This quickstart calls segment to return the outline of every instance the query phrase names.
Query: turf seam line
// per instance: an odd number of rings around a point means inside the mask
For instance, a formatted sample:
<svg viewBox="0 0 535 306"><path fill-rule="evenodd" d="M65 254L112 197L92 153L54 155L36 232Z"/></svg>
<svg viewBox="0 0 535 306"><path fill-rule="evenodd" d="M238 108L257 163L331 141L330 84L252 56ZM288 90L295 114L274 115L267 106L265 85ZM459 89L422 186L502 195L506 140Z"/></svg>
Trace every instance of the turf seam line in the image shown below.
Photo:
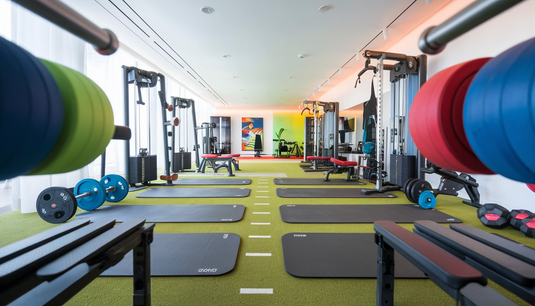
<svg viewBox="0 0 535 306"><path fill-rule="evenodd" d="M254 205L270 205L270 203L254 203Z"/></svg>

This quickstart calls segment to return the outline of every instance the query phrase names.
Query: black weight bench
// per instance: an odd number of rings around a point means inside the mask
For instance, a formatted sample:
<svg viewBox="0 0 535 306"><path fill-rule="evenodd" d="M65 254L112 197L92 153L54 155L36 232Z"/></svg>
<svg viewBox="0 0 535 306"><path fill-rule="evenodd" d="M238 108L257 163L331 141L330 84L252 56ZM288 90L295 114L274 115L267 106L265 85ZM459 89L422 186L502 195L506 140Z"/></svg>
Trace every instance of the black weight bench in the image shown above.
<svg viewBox="0 0 535 306"><path fill-rule="evenodd" d="M234 161L235 157L231 156L223 157L225 156L219 156L216 154L205 154L200 156L203 158L199 167L199 171L202 173L205 173L205 169L207 164L209 164L213 169L215 173L221 168L227 168L229 175L227 176L231 177L235 176L232 171L232 164ZM222 162L222 163L218 165L217 162Z"/></svg>
<svg viewBox="0 0 535 306"><path fill-rule="evenodd" d="M377 305L393 305L394 297L394 250L403 256L427 275L436 284L443 290L462 305L515 305L514 303L491 288L487 286L487 280L481 272L423 238L407 230L391 221L378 221L373 224L376 232L375 238L378 245L377 278Z"/></svg>
<svg viewBox="0 0 535 306"><path fill-rule="evenodd" d="M150 245L152 241L154 224L146 224L144 219L132 219L115 226L115 220L98 220L94 222L87 220L76 220L4 247L0 248L0 304L21 305L62 305L107 269L120 261L130 250L134 250L134 278L133 305L151 305L150 270Z"/></svg>
<svg viewBox="0 0 535 306"><path fill-rule="evenodd" d="M433 242L457 257L461 258L466 263L482 272L488 278L531 304L535 304L535 250L506 238L488 233L465 225L450 226L451 230L431 221L416 221L415 226L415 233Z"/></svg>

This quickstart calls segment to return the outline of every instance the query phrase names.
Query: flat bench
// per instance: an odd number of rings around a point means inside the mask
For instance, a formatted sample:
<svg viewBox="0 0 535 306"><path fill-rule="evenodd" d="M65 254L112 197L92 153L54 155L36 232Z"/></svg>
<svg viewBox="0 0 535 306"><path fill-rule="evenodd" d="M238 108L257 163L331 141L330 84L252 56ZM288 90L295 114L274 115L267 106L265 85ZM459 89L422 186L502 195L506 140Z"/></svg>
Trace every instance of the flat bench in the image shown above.
<svg viewBox="0 0 535 306"><path fill-rule="evenodd" d="M221 157L226 157L224 158L231 157L232 159L231 161L234 166L234 170L236 171L240 171L239 167L239 163L237 159L237 158L241 156L242 155L235 153L237 154L221 154Z"/></svg>
<svg viewBox="0 0 535 306"><path fill-rule="evenodd" d="M353 179L358 180L359 178L355 171L355 167L369 168L369 167L357 165L359 164L355 161L345 161L334 158L330 158L330 161L334 164L333 168L328 171L323 181L329 181L329 178L330 174L337 174L346 173L346 181L349 181Z"/></svg>
<svg viewBox="0 0 535 306"><path fill-rule="evenodd" d="M329 167L331 166L330 161L331 157L325 156L307 156L307 161L311 161L311 168L314 170L318 170L318 167Z"/></svg>
<svg viewBox="0 0 535 306"><path fill-rule="evenodd" d="M375 233L375 240L378 245L377 280L377 305L393 305L394 297L394 250L404 257L421 270L436 284L449 295L462 305L517 305L487 285L487 279L481 272L427 240L407 230L391 221L376 221L374 225Z"/></svg>
<svg viewBox="0 0 535 306"><path fill-rule="evenodd" d="M151 305L150 258L150 245L152 241L154 224L146 224L144 219L132 219L115 226L115 220L108 220L100 219L93 222L86 220L75 220L28 238L0 248L0 304L21 305L60 305L65 303L94 279L107 269L120 261L133 248L135 254L133 262L134 279L133 300L134 305Z"/></svg>
<svg viewBox="0 0 535 306"><path fill-rule="evenodd" d="M229 176L231 177L235 176L232 171L232 164L231 164L235 157L229 156L226 157L217 155L218 154L205 154L201 155L202 159L199 169L200 173L205 173L205 169L207 164L209 164L211 168L213 168L214 172L217 173L217 171L221 168L225 168L229 171ZM220 162L220 164L219 165L216 163Z"/></svg>
<svg viewBox="0 0 535 306"><path fill-rule="evenodd" d="M431 241L480 271L488 278L531 304L535 304L535 250L506 238L496 235L465 225L457 225L447 228L431 221L416 221L415 226L415 233Z"/></svg>

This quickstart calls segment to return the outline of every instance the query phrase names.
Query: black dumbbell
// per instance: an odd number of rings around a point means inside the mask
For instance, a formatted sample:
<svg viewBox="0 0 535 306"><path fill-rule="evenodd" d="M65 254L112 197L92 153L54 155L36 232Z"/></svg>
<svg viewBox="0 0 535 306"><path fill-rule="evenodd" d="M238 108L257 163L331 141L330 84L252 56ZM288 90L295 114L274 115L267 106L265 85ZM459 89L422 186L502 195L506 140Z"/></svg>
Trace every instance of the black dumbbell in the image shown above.
<svg viewBox="0 0 535 306"><path fill-rule="evenodd" d="M491 203L492 204L485 204L478 208L477 213L477 218L481 221L483 225L493 228L500 229L505 227L509 224L508 220L510 213L507 209L500 205Z"/></svg>
<svg viewBox="0 0 535 306"><path fill-rule="evenodd" d="M519 210L513 210L510 212L509 219L509 224L514 228L518 230L520 230L520 228L522 224L522 220L526 219L527 218L531 219L535 217L532 212L528 210L521 209Z"/></svg>
<svg viewBox="0 0 535 306"><path fill-rule="evenodd" d="M521 221L520 231L524 234L524 235L528 237L535 238L535 219L533 218L526 218Z"/></svg>

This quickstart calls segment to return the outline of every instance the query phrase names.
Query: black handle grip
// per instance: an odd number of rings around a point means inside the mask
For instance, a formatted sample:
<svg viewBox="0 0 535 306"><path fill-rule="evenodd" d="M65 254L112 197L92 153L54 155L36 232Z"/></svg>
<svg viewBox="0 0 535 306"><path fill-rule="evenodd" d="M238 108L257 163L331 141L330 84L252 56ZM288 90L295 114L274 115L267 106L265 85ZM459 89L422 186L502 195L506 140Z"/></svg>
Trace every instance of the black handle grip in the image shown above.
<svg viewBox="0 0 535 306"><path fill-rule="evenodd" d="M131 130L129 127L125 126L115 126L115 131L113 136L112 139L126 140L130 140L131 136Z"/></svg>

